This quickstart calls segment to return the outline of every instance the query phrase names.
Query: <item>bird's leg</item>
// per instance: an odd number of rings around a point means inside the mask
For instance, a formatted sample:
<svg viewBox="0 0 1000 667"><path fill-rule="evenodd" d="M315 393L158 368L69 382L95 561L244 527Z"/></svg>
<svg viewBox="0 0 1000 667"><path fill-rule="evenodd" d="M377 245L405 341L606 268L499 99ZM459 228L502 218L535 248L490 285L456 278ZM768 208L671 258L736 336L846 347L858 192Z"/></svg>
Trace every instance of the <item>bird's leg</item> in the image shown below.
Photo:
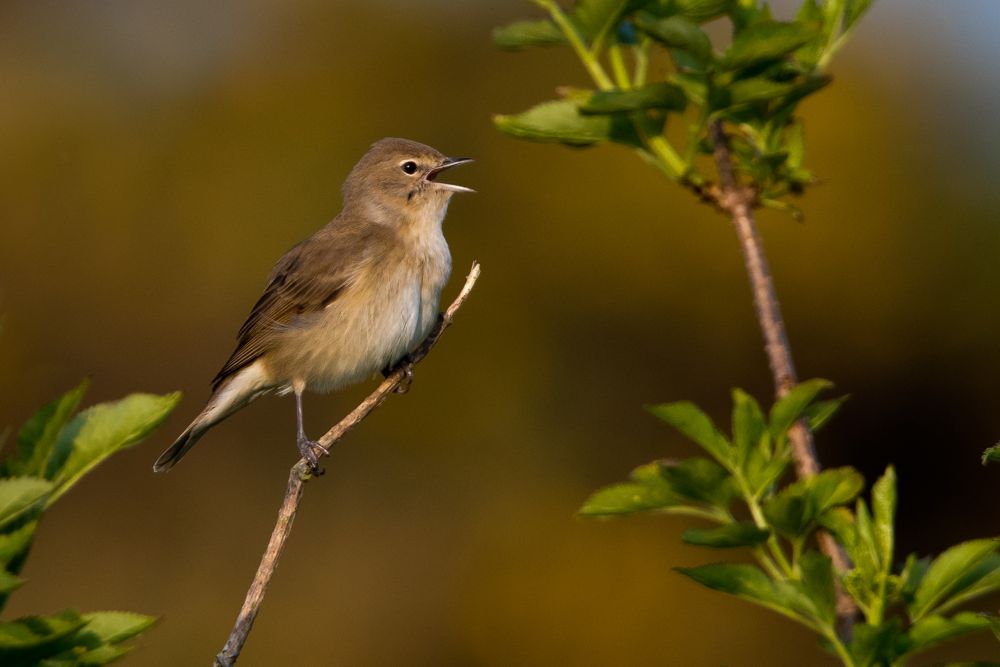
<svg viewBox="0 0 1000 667"><path fill-rule="evenodd" d="M319 458L322 456L329 456L329 451L318 442L310 440L306 437L304 429L302 401L301 391L295 391L297 422L297 446L301 455L308 463L313 475L318 476L322 475L324 472L323 468L319 466Z"/></svg>
<svg viewBox="0 0 1000 667"><path fill-rule="evenodd" d="M403 372L403 376L399 384L394 391L396 393L403 394L408 392L412 383L413 377L413 363L412 356L408 353L393 365L388 366L381 371L384 377L388 377L398 370Z"/></svg>

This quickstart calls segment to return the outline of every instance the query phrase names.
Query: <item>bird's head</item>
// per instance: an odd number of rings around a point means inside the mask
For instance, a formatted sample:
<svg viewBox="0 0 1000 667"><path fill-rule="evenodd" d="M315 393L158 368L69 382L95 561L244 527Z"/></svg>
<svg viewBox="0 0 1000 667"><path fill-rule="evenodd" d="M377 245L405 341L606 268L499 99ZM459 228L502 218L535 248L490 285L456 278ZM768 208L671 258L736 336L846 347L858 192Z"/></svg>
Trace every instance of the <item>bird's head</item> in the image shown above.
<svg viewBox="0 0 1000 667"><path fill-rule="evenodd" d="M431 218L439 219L443 216L452 195L458 192L475 192L469 188L444 182L439 179L443 172L455 166L472 162L471 158L451 158L424 144L400 138L385 138L375 143L353 168L344 185L345 207L362 207L370 211L382 210L391 213L400 212L404 217Z"/></svg>

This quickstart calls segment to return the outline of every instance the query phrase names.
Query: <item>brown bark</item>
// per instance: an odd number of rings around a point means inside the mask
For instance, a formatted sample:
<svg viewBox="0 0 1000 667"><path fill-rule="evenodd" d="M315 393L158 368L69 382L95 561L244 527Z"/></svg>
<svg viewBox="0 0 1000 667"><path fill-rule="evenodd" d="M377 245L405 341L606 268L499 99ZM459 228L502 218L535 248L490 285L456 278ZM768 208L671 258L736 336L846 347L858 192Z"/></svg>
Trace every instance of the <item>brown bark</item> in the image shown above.
<svg viewBox="0 0 1000 667"><path fill-rule="evenodd" d="M774 383L776 399L785 396L798 382L791 351L762 240L757 229L753 208L757 193L752 189L741 185L735 173L728 140L720 120L711 123L710 134L714 149L714 157L719 175L719 186L715 199L719 208L728 213L738 237L752 291L757 318L765 341L765 348ZM789 429L788 433L796 475L801 478L817 475L820 469L811 431L804 420L800 420ZM845 552L828 533L820 532L819 537L820 548L831 559L836 570L841 573L849 569L850 564ZM837 608L841 629L846 633L850 632L851 619L857 614L857 608L852 598L838 586L837 595Z"/></svg>

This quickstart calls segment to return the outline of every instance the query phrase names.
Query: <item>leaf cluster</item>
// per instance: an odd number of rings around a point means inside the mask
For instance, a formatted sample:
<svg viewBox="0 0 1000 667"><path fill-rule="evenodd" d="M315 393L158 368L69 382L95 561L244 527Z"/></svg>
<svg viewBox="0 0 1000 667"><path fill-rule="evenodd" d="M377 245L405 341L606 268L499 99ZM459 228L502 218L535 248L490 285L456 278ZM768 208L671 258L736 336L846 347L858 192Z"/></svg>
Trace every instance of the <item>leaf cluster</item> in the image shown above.
<svg viewBox="0 0 1000 667"><path fill-rule="evenodd" d="M519 114L495 116L494 122L501 131L521 138L583 147L609 141L628 146L670 178L704 195L712 193L696 157L712 153L708 126L718 119L729 126L736 169L747 179L761 203L796 213L786 196L799 193L814 179L804 165L803 127L796 113L801 102L829 83L826 66L856 26L873 0L804 0L794 21L776 21L767 3L754 0L580 0L566 11L554 0L532 0L549 16L508 25L494 30L494 42L506 49L568 45L574 50L595 84L596 90L561 89L562 99L542 103ZM727 23L731 37L725 48L716 48L704 26L707 22Z"/></svg>
<svg viewBox="0 0 1000 667"><path fill-rule="evenodd" d="M865 482L857 471L849 467L826 470L817 475L782 484L790 461L789 429L802 419L813 430L819 429L837 410L844 399L817 400L830 383L815 379L800 384L773 405L766 416L755 399L739 389L733 391L731 438L724 435L706 414L689 401L652 406L650 412L699 445L707 455L679 461L658 461L636 468L627 482L612 485L594 493L579 510L583 516L606 517L648 512L688 515L708 522L708 527L686 529L681 538L688 544L714 549L748 548L755 562L719 562L676 570L702 585L765 606L819 633L822 645L851 667L901 666L912 656L947 640L999 625L1000 621L960 608L973 599L1000 590L1000 539L979 539L955 545L933 559L909 555L898 567L894 541L894 522L897 504L896 474L891 466L872 488L870 502L860 496ZM837 635L836 588L847 591L864 616L848 642ZM836 573L829 558L816 547L817 532L825 529L845 549L853 564L847 572Z"/></svg>
<svg viewBox="0 0 1000 667"><path fill-rule="evenodd" d="M0 465L0 611L5 606L10 594L25 583L20 576L42 515L88 472L113 453L136 444L147 436L169 415L180 399L179 393L165 395L133 394L119 401L99 404L77 413L88 384L84 383L37 411L19 431L14 449ZM106 664L124 655L130 648L125 642L151 626L156 620L152 617L120 611L104 611L81 614L71 609L48 616L31 616L0 623L0 664L12 667L39 665L46 667L69 667Z"/></svg>

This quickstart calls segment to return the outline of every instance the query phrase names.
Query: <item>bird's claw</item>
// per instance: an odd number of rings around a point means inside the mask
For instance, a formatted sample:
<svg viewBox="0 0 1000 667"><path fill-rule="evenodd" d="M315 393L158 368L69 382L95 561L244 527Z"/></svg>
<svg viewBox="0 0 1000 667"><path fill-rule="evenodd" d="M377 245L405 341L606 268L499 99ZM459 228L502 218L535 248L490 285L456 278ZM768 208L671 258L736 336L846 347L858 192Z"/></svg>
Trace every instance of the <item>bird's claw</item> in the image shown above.
<svg viewBox="0 0 1000 667"><path fill-rule="evenodd" d="M329 450L321 445L318 441L309 440L301 435L297 440L297 447L302 457L308 463L311 473L315 476L321 476L325 471L319 464L320 457L329 455Z"/></svg>
<svg viewBox="0 0 1000 667"><path fill-rule="evenodd" d="M408 354L399 361L395 365L389 366L382 370L382 375L387 378L397 371L402 372L402 377L399 383L394 390L395 393L404 394L408 392L413 380L413 368L414 364L410 355Z"/></svg>
<svg viewBox="0 0 1000 667"><path fill-rule="evenodd" d="M402 377L394 392L400 394L404 394L408 392L413 380L413 367L411 363L407 363L399 368L402 373Z"/></svg>

